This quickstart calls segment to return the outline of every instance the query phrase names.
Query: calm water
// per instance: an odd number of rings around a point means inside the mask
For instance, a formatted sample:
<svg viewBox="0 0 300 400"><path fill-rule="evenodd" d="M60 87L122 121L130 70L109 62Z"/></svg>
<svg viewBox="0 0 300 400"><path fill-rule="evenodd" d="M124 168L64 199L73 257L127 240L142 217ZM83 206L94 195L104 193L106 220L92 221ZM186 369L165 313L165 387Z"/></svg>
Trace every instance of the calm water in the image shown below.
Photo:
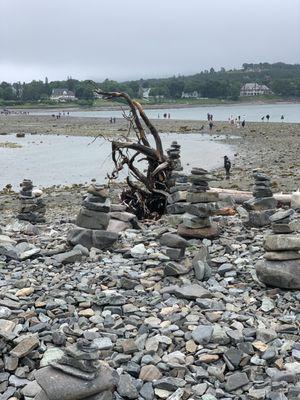
<svg viewBox="0 0 300 400"><path fill-rule="evenodd" d="M300 122L300 103L295 104L287 103L279 103L277 104L250 104L228 105L202 106L189 108L165 109L147 109L147 115L152 119L163 118L164 113L170 114L171 119L186 120L205 120L207 117L207 113L213 114L213 119L216 121L228 121L228 118L232 115L235 117L239 116L247 121L251 121L256 122L261 121L261 117L270 114L270 122L280 122L281 115L284 115L284 122ZM123 114L118 110L105 110L101 111L72 111L69 116L84 117L97 117L108 118L112 117L121 118ZM54 111L42 111L40 112L36 112L36 114L52 114Z"/></svg>
<svg viewBox="0 0 300 400"><path fill-rule="evenodd" d="M45 135L28 135L24 138L17 138L13 135L0 136L0 142L12 142L20 144L21 148L0 148L0 189L10 182L16 190L20 182L25 178L32 179L35 185L45 187L60 184L85 183L94 178L103 183L107 173L111 171L113 167L110 154L111 150L111 144L103 139L98 139L92 144L93 138L81 137ZM163 143L166 149L176 139L182 146L182 162L185 170L188 171L195 166L211 169L222 165L224 155L234 156L230 146L220 143L216 143L210 135L200 134L164 134Z"/></svg>

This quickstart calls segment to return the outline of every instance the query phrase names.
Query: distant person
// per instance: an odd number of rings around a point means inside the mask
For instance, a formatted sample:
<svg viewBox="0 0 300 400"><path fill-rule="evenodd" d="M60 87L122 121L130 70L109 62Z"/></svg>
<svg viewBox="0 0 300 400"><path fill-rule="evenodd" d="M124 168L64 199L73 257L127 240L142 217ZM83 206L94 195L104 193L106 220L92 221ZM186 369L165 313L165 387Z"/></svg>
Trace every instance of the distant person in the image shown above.
<svg viewBox="0 0 300 400"><path fill-rule="evenodd" d="M110 120L110 124L114 123L113 122L113 118L111 116Z"/></svg>
<svg viewBox="0 0 300 400"><path fill-rule="evenodd" d="M158 119L160 119L160 114L158 114Z"/></svg>
<svg viewBox="0 0 300 400"><path fill-rule="evenodd" d="M204 129L204 125L202 125L199 130L202 131Z"/></svg>
<svg viewBox="0 0 300 400"><path fill-rule="evenodd" d="M268 113L266 116L267 122L268 120L269 122L270 116Z"/></svg>
<svg viewBox="0 0 300 400"><path fill-rule="evenodd" d="M265 117L264 118L264 115L261 119L263 122Z"/></svg>
<svg viewBox="0 0 300 400"><path fill-rule="evenodd" d="M241 126L242 124L243 129L245 126L245 120L243 120Z"/></svg>
<svg viewBox="0 0 300 400"><path fill-rule="evenodd" d="M167 118L167 113L164 113L163 116L165 118Z"/></svg>
<svg viewBox="0 0 300 400"><path fill-rule="evenodd" d="M213 121L213 116L214 115L210 114L210 121Z"/></svg>
<svg viewBox="0 0 300 400"><path fill-rule="evenodd" d="M283 123L284 119L284 115L281 115L281 120Z"/></svg>
<svg viewBox="0 0 300 400"><path fill-rule="evenodd" d="M207 113L207 120L210 121L210 113Z"/></svg>
<svg viewBox="0 0 300 400"><path fill-rule="evenodd" d="M224 158L224 167L226 175L226 179L229 179L231 166L231 163L227 155L225 155Z"/></svg>
<svg viewBox="0 0 300 400"><path fill-rule="evenodd" d="M170 119L170 113L168 113L168 119Z"/></svg>
<svg viewBox="0 0 300 400"><path fill-rule="evenodd" d="M115 125L116 121L116 117L113 117L113 122Z"/></svg>
<svg viewBox="0 0 300 400"><path fill-rule="evenodd" d="M240 123L241 116L238 116L238 120Z"/></svg>
<svg viewBox="0 0 300 400"><path fill-rule="evenodd" d="M210 132L212 130L213 126L213 122L211 121L209 122L209 126Z"/></svg>

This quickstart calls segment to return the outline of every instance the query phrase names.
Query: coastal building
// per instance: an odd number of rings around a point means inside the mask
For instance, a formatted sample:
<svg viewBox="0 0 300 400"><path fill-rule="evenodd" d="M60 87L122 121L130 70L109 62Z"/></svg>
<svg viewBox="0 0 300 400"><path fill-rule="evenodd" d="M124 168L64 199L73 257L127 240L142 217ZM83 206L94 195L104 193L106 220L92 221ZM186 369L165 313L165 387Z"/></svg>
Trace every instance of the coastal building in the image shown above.
<svg viewBox="0 0 300 400"><path fill-rule="evenodd" d="M199 94L198 91L195 91L191 92L182 92L181 98L193 98L197 99L199 98Z"/></svg>
<svg viewBox="0 0 300 400"><path fill-rule="evenodd" d="M50 99L55 101L59 101L63 102L68 101L72 101L76 100L75 94L74 92L67 89L63 89L58 88L54 89L53 88L52 93Z"/></svg>
<svg viewBox="0 0 300 400"><path fill-rule="evenodd" d="M261 95L272 94L272 91L265 85L261 85L257 83L245 83L247 84L243 85L240 91L240 96L254 96Z"/></svg>
<svg viewBox="0 0 300 400"><path fill-rule="evenodd" d="M146 88L140 87L139 90L139 98L145 99L149 100L151 88Z"/></svg>

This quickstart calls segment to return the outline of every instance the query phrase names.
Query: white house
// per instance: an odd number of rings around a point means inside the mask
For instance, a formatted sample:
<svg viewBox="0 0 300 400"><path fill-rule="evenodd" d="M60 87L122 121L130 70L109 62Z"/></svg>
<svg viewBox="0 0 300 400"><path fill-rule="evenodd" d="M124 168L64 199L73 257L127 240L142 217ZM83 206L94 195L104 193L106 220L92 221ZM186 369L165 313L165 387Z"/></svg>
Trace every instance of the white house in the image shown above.
<svg viewBox="0 0 300 400"><path fill-rule="evenodd" d="M243 85L240 91L240 96L254 96L259 95L272 94L272 91L265 85L261 85L257 83L245 83L247 84Z"/></svg>
<svg viewBox="0 0 300 400"><path fill-rule="evenodd" d="M53 89L52 92L50 99L55 101L59 101L63 102L68 101L73 101L77 99L75 96L74 92L67 89L63 89L57 88L58 89Z"/></svg>
<svg viewBox="0 0 300 400"><path fill-rule="evenodd" d="M197 90L192 91L194 92L182 92L181 94L181 98L184 99L199 99L199 92L198 94Z"/></svg>
<svg viewBox="0 0 300 400"><path fill-rule="evenodd" d="M139 90L139 97L145 99L149 100L149 96L151 89L152 88L146 88L140 87Z"/></svg>

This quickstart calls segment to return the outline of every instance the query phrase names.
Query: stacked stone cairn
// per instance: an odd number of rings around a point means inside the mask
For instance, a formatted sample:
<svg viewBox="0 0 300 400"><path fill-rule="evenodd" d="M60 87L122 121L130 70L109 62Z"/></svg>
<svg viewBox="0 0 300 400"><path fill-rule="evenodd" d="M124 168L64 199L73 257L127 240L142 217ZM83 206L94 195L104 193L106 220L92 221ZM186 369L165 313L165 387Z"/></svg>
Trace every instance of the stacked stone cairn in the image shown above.
<svg viewBox="0 0 300 400"><path fill-rule="evenodd" d="M184 212L183 204L186 200L186 192L190 185L187 180L187 175L182 172L183 168L181 164L180 157L180 150L181 146L175 141L173 141L170 147L167 151L168 156L172 161L173 169L169 183L169 188L170 194L168 200L167 212L169 216L167 221L172 225L178 226L177 225L182 222L181 216Z"/></svg>
<svg viewBox="0 0 300 400"><path fill-rule="evenodd" d="M181 166L180 152L181 146L176 142L178 141L173 141L169 149L167 149L167 154L168 156L171 160L173 164L173 170L176 171L182 171L183 169L182 164Z"/></svg>
<svg viewBox="0 0 300 400"><path fill-rule="evenodd" d="M276 210L277 202L273 195L272 191L270 187L270 177L258 170L253 170L253 176L255 181L253 193L253 198L244 203L244 207L248 210L249 214L249 220L244 224L256 227L261 227L265 226L270 225L270 217L274 212L274 208Z"/></svg>
<svg viewBox="0 0 300 400"><path fill-rule="evenodd" d="M46 207L44 202L42 198L40 197L42 193L41 191L36 191L36 193L33 193L33 182L28 179L24 179L22 183L20 184L21 188L19 195L20 204L19 213L16 217L20 220L28 221L33 224L37 223L41 223L45 222L45 217Z"/></svg>
<svg viewBox="0 0 300 400"><path fill-rule="evenodd" d="M118 374L109 367L99 361L100 354L97 348L92 343L85 339L78 339L77 343L67 347L60 359L50 361L48 366L37 371L35 377L37 383L41 388L40 392L34 399L47 400L61 400L102 399L111 399L118 382Z"/></svg>
<svg viewBox="0 0 300 400"><path fill-rule="evenodd" d="M110 232L106 230L109 224L110 218L110 211L111 203L109 197L109 191L107 187L93 183L87 188L87 193L83 198L82 207L80 210L76 220L76 224L78 228L70 232L68 238L69 242L73 245L80 244L88 248L95 247L101 249L107 249L111 247L118 238L118 233Z"/></svg>
<svg viewBox="0 0 300 400"><path fill-rule="evenodd" d="M218 210L218 205L219 195L215 192L206 192L209 188L208 182L216 179L211 175L209 174L207 170L200 168L193 168L189 177L188 180L191 184L188 190L186 200L187 202L184 206L185 213L183 215L182 222L178 227L178 235L188 238L195 238L199 239L208 238L214 238L219 235L219 231L217 223L211 221L211 215Z"/></svg>
<svg viewBox="0 0 300 400"><path fill-rule="evenodd" d="M270 217L271 226L273 233L268 235L264 238L264 249L266 252L264 255L265 260L260 260L256 265L256 272L259 279L266 284L272 286L287 289L300 289L300 234L294 232L295 227L297 227L297 221L292 219L294 212L291 208L288 210L280 210L278 211Z"/></svg>

